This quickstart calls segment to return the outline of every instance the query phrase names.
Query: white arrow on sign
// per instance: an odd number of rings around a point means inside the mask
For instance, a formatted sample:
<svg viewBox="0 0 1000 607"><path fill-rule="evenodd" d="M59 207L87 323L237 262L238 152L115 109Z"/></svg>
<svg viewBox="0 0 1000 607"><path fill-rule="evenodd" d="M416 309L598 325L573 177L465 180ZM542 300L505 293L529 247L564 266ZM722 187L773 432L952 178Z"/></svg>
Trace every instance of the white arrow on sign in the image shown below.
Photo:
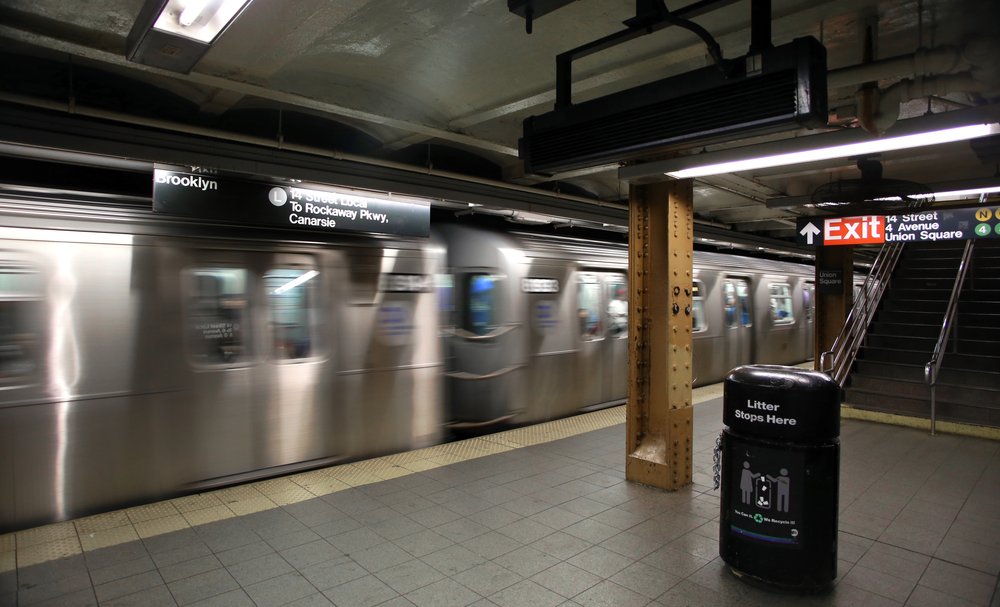
<svg viewBox="0 0 1000 607"><path fill-rule="evenodd" d="M800 232L800 233L806 237L807 245L812 245L814 240L815 236L821 233L821 230L814 225L812 222L806 224Z"/></svg>

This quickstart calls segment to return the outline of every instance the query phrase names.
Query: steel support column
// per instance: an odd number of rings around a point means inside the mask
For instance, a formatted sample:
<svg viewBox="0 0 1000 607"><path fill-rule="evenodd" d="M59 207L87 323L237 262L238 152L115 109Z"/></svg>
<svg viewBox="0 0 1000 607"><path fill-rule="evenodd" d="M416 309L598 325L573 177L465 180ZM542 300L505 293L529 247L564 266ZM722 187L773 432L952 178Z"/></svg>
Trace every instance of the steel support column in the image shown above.
<svg viewBox="0 0 1000 607"><path fill-rule="evenodd" d="M690 484L692 477L693 410L691 405L692 359L693 180L682 180L642 185L632 185L630 189L629 275L629 389L627 411L627 438L626 479L671 490Z"/></svg>

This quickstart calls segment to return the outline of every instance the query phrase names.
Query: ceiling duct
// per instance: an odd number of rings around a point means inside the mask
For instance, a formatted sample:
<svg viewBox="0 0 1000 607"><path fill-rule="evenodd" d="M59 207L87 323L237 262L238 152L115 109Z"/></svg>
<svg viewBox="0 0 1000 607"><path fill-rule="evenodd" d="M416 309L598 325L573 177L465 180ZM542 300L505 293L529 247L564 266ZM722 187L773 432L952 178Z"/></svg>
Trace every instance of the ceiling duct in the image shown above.
<svg viewBox="0 0 1000 607"><path fill-rule="evenodd" d="M736 135L748 136L781 130L796 126L821 127L827 125L826 50L820 43L810 36L777 47L765 48L734 61L725 61L725 69L714 65L577 104L570 103L567 94L560 95L557 81L557 102L555 111L525 119L518 150L528 173L546 174L637 158L677 144L698 144L730 138Z"/></svg>

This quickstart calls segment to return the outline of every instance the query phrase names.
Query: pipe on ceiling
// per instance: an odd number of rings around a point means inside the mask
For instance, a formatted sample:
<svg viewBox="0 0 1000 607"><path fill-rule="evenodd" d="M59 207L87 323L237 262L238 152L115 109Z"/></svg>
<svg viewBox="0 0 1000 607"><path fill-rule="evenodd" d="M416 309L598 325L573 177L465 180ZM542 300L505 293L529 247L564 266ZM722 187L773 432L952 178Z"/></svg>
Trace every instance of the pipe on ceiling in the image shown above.
<svg viewBox="0 0 1000 607"><path fill-rule="evenodd" d="M989 91L1000 81L1000 67L996 60L1000 53L1000 43L993 39L980 37L971 40L961 47L949 46L917 49L914 53L828 71L828 87L831 89L862 85L856 96L859 120L863 128L877 135L883 133L899 119L899 105L910 100L931 96L942 96L953 93L971 93ZM863 85L867 83L896 78L902 79L880 90Z"/></svg>
<svg viewBox="0 0 1000 607"><path fill-rule="evenodd" d="M943 46L930 49L921 48L911 54L893 57L853 66L829 70L827 81L829 89L860 85L866 82L906 77L925 76L952 72L958 69L962 63L962 53L957 47Z"/></svg>

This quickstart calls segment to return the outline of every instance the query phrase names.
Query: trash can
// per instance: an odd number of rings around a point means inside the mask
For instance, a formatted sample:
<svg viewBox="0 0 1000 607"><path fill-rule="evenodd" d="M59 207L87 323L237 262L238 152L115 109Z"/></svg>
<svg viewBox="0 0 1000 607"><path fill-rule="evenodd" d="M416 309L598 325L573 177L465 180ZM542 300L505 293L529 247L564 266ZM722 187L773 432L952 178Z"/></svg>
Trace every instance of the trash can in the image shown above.
<svg viewBox="0 0 1000 607"><path fill-rule="evenodd" d="M840 411L841 393L839 385L825 374L788 366L750 365L735 368L724 381L724 425L721 441L720 555L737 576L791 589L819 591L830 587L836 576L837 556Z"/></svg>

